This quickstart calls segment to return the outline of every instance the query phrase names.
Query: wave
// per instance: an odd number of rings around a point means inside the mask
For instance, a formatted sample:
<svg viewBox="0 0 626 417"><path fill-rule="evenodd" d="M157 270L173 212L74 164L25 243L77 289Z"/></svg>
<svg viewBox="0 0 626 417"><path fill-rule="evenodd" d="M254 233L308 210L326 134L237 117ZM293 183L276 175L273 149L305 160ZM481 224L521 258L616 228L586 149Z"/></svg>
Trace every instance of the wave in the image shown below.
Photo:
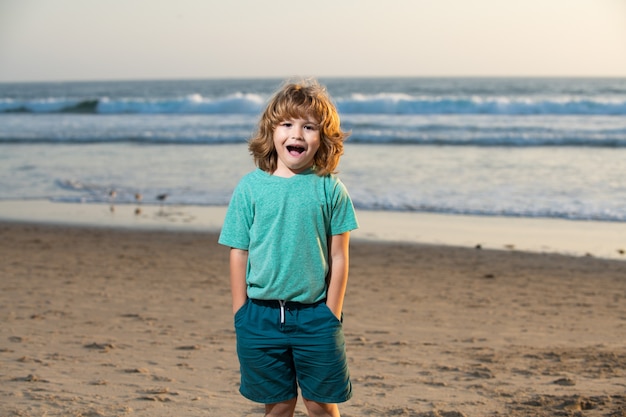
<svg viewBox="0 0 626 417"><path fill-rule="evenodd" d="M618 97L592 96L418 96L402 94L381 93L372 95L358 94L337 98L336 103L341 114L424 115L453 114L520 115L626 115L626 98ZM35 113L118 114L257 114L261 112L266 99L262 94L237 93L218 98L206 98L198 93L176 98L116 98L106 97L82 99L55 97L32 99L0 99L0 113Z"/></svg>
<svg viewBox="0 0 626 417"><path fill-rule="evenodd" d="M424 137L420 138L410 137L389 137L369 136L362 135L349 138L351 143L370 144L407 145L436 146L462 146L485 147L509 147L513 148L536 147L578 147L601 148L626 148L626 137L620 138L602 138L598 139L585 137L539 137L531 138L521 135L517 136L495 137L450 138L444 137Z"/></svg>
<svg viewBox="0 0 626 417"><path fill-rule="evenodd" d="M613 210L588 208L573 211L565 207L522 207L516 206L496 207L492 209L464 207L452 207L442 202L438 204L410 204L405 201L394 202L381 200L373 201L360 201L357 196L353 196L354 205L358 210L397 212L424 213L494 217L533 218L547 218L582 221L626 222L626 213L622 210ZM54 184L60 189L70 193L62 196L49 197L51 201L70 203L91 203L102 204L131 205L139 203L136 197L138 193L142 195L141 203L167 205L223 206L227 205L229 200L228 196L213 194L199 194L180 189L170 189L165 191L159 188L141 189L125 186L114 186L110 184L84 183L78 180L58 179ZM167 201L159 200L159 194L168 194ZM113 197L110 191L116 191Z"/></svg>
<svg viewBox="0 0 626 417"><path fill-rule="evenodd" d="M577 147L600 148L626 148L626 133L621 137L605 137L601 138L569 136L561 137L529 137L525 135L513 135L489 137L479 136L459 138L440 136L400 136L369 134L361 134L350 136L347 144L434 146L444 146L457 147L461 146L482 147L508 147L512 148L537 147ZM21 145L50 144L63 145L118 144L157 145L208 145L245 144L247 138L243 136L225 135L205 137L196 136L156 135L151 134L123 137L106 137L102 136L53 138L39 136L25 137L0 137L0 145Z"/></svg>
<svg viewBox="0 0 626 417"><path fill-rule="evenodd" d="M101 144L126 144L149 145L210 145L233 144L243 144L247 141L241 136L233 136L223 135L215 137L184 137L168 135L153 135L142 135L123 137L110 137L98 136L90 137L86 136L58 138L51 138L38 136L24 137L0 137L0 145L12 145L21 144L25 145L44 144L61 144L78 145Z"/></svg>
<svg viewBox="0 0 626 417"><path fill-rule="evenodd" d="M460 208L453 208L441 206L429 206L425 207L419 206L403 205L399 207L389 204L362 204L358 201L354 201L356 209L379 211L425 213L493 217L528 218L541 218L583 221L626 222L626 213L619 211L613 211L593 210L572 212L571 210L554 208L550 209L510 208L495 210Z"/></svg>
<svg viewBox="0 0 626 417"><path fill-rule="evenodd" d="M512 205L495 206L490 209L467 206L453 207L444 202L428 204L412 204L407 201L391 201L383 199L374 199L360 200L357 195L353 195L354 204L357 209L371 211L428 213L493 217L540 218L548 218L585 221L626 222L626 213L622 210L615 210L591 207L572 210L566 206L542 207L535 207ZM69 193L62 196L49 197L53 201L71 203L90 203L122 205L137 204L137 193L142 195L142 203L147 204L212 206L219 205L223 206L228 204L229 199L228 194L200 193L178 188L165 190L158 188L141 189L127 186L115 186L111 184L87 183L78 180L62 179L57 179L54 184L60 189ZM165 193L169 195L166 201L160 200L158 196ZM116 191L113 196L110 191Z"/></svg>
<svg viewBox="0 0 626 417"><path fill-rule="evenodd" d="M348 99L339 100L338 105L341 112L348 114L401 114L412 115L464 114L511 115L626 115L626 99L566 97L516 97L448 96L435 97L425 96L412 96L404 94L381 94L369 96L356 94Z"/></svg>
<svg viewBox="0 0 626 417"><path fill-rule="evenodd" d="M25 100L7 99L0 99L0 113L30 113L39 114L54 113L115 114L255 114L261 111L265 99L259 95L239 93L217 99L211 99L195 94L179 98L111 98L107 97L83 99L61 98L46 98Z"/></svg>

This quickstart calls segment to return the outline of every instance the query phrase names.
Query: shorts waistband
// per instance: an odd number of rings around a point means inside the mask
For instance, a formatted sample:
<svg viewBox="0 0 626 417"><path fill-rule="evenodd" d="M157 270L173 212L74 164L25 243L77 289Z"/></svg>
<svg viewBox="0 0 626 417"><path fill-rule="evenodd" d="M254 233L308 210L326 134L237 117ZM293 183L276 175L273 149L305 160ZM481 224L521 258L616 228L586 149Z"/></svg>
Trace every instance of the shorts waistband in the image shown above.
<svg viewBox="0 0 626 417"><path fill-rule="evenodd" d="M279 308L283 307L289 309L301 309L313 307L325 302L327 300L323 299L314 303L303 303L290 301L274 300L250 299L250 303L251 302L258 305Z"/></svg>

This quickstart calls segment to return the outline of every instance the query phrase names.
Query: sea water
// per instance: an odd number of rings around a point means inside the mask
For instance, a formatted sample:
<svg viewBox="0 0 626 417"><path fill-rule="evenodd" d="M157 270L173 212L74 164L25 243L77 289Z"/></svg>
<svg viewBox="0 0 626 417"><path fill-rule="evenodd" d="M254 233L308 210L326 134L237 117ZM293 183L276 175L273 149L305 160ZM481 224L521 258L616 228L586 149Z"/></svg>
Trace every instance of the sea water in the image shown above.
<svg viewBox="0 0 626 417"><path fill-rule="evenodd" d="M323 79L340 112L343 128L350 131L338 174L348 188L357 208L364 210L398 211L626 222L626 79L414 78L344 79ZM255 167L245 145L269 96L280 86L282 80L265 79L259 80L201 80L0 84L0 200L44 199L72 203L135 203L136 194L142 194L144 203L188 205L226 205L238 179ZM163 203L156 197L168 195Z"/></svg>

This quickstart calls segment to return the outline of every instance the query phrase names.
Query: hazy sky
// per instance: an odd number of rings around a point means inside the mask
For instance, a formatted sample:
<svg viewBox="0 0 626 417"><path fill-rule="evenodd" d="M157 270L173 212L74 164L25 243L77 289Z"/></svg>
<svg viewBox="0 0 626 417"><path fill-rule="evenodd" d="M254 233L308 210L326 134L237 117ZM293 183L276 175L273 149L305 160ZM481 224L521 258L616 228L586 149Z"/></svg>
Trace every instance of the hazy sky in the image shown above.
<svg viewBox="0 0 626 417"><path fill-rule="evenodd" d="M193 78L319 76L626 76L626 0L313 0L0 0L0 81L152 79Z"/></svg>

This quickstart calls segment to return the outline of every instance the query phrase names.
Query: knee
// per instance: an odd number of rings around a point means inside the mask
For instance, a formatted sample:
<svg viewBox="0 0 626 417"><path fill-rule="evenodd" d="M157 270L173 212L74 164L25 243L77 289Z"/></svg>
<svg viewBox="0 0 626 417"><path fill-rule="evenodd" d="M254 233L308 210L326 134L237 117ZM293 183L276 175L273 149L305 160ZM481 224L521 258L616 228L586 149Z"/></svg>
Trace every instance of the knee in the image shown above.
<svg viewBox="0 0 626 417"><path fill-rule="evenodd" d="M297 398L283 402L271 404L266 404L265 409L265 417L293 417L295 410Z"/></svg>
<svg viewBox="0 0 626 417"><path fill-rule="evenodd" d="M309 415L311 417L340 417L340 415L337 404L322 403L314 401L303 399Z"/></svg>

